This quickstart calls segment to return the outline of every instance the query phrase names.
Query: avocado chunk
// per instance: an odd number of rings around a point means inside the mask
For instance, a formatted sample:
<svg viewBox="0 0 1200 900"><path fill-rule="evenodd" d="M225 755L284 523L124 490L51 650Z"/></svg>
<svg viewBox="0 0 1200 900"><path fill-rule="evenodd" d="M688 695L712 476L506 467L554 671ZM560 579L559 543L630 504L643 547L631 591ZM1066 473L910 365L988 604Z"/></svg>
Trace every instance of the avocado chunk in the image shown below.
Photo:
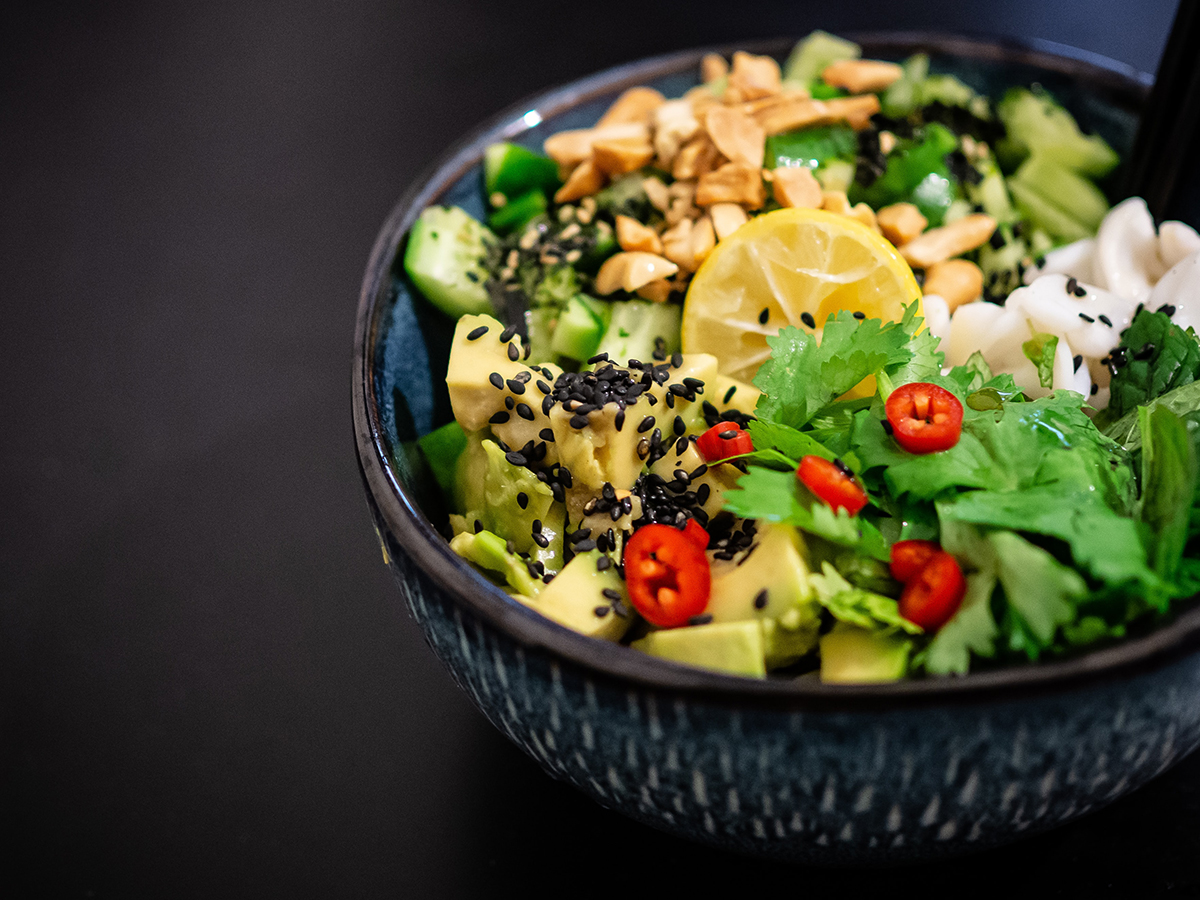
<svg viewBox="0 0 1200 900"><path fill-rule="evenodd" d="M784 524L766 523L759 526L749 551L730 560L712 559L712 590L706 612L712 615L714 623L750 620L769 621L773 624L764 632L766 665L770 668L788 665L816 648L821 607L809 582L810 571L805 559L804 539L796 528Z"/></svg>
<svg viewBox="0 0 1200 900"><path fill-rule="evenodd" d="M537 595L543 586L542 582L533 576L523 560L515 554L507 551L504 539L488 530L477 533L464 532L456 535L449 544L453 551L485 572L504 580L511 590L521 595L531 597Z"/></svg>
<svg viewBox="0 0 1200 900"><path fill-rule="evenodd" d="M560 463L569 469L574 487L597 494L607 482L619 490L628 490L634 483L644 463L637 450L638 443L644 436L637 431L642 403L621 410L616 403L606 403L600 408L586 413L587 425L580 429L570 424L577 414L560 404L552 407L549 418Z"/></svg>
<svg viewBox="0 0 1200 900"><path fill-rule="evenodd" d="M905 677L913 642L901 633L870 630L838 621L832 631L820 638L821 681L831 683L871 683L895 681Z"/></svg>
<svg viewBox="0 0 1200 900"><path fill-rule="evenodd" d="M484 262L489 245L496 243L495 234L460 208L432 206L424 210L411 230L404 258L404 268L413 283L434 306L453 317L491 310L491 302L485 286L488 276Z"/></svg>
<svg viewBox="0 0 1200 900"><path fill-rule="evenodd" d="M762 626L754 621L716 623L653 631L630 645L634 648L651 655L692 666L739 675L762 678L766 674Z"/></svg>
<svg viewBox="0 0 1200 900"><path fill-rule="evenodd" d="M624 584L614 565L601 570L597 565L603 555L596 549L575 556L555 577L534 596L529 595L516 598L531 608L557 623L587 636L616 641L623 637L633 620ZM605 595L604 591L615 592L620 595L619 610L613 600Z"/></svg>

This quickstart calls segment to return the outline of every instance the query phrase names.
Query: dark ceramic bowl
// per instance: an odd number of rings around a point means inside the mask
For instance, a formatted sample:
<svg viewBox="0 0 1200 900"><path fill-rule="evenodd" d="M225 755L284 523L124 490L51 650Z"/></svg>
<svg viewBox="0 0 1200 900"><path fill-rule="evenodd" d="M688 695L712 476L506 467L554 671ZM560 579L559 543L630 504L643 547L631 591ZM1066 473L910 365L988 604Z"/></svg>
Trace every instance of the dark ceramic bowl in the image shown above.
<svg viewBox="0 0 1200 900"><path fill-rule="evenodd" d="M438 530L445 516L412 440L451 418L443 379L452 325L417 297L398 265L407 231L422 208L439 201L483 215L480 161L485 145L504 138L536 146L552 131L592 124L621 89L648 83L675 97L695 83L700 50L627 65L537 96L473 131L414 184L383 227L366 271L358 312L352 408L359 460L374 521L402 594L435 653L488 719L554 777L569 782L602 804L662 830L724 848L784 860L827 863L933 858L995 845L1078 817L1136 788L1200 745L1200 610L1193 609L1151 634L1074 659L972 675L875 686L830 686L809 679L756 681L691 669L567 631L507 597L455 556ZM898 59L918 50L930 51L934 66L994 95L1008 85L1041 82L1120 151L1128 151L1149 78L1069 48L907 35L860 35L867 57ZM783 57L791 40L745 48Z"/></svg>

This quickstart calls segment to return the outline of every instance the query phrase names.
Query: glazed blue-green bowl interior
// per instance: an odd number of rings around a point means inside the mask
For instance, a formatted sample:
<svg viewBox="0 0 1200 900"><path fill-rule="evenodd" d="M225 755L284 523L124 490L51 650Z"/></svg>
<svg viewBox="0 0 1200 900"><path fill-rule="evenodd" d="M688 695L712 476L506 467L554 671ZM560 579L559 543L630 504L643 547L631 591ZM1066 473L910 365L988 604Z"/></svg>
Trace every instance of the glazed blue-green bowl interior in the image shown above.
<svg viewBox="0 0 1200 900"><path fill-rule="evenodd" d="M569 632L516 603L451 553L442 538L446 512L413 441L452 417L443 377L454 325L416 294L400 266L406 232L422 208L433 203L456 205L481 218L485 212L480 160L487 143L509 139L536 149L549 133L593 124L622 89L643 83L674 97L696 84L700 50L628 65L538 96L486 123L453 148L403 197L381 232L364 279L356 341L354 416L360 464L377 530L408 606L435 652L487 717L553 775L642 822L726 849L806 863L879 862L949 855L1004 842L1079 816L1153 777L1200 743L1200 610L1193 609L1144 636L1073 659L943 679L868 686L829 686L810 678L758 681L691 669ZM865 56L900 60L916 50L930 53L932 70L955 75L982 93L997 96L1008 86L1040 83L1123 155L1129 154L1149 78L1069 48L907 35L861 35ZM792 40L741 48L785 57ZM1122 196L1120 168L1103 185L1114 200Z"/></svg>

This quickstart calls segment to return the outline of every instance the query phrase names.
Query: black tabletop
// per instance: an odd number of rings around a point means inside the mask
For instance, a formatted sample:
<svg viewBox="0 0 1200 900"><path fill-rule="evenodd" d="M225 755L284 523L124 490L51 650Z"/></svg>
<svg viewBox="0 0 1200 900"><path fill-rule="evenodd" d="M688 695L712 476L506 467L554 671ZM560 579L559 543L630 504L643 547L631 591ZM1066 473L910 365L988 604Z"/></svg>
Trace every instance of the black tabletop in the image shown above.
<svg viewBox="0 0 1200 900"><path fill-rule="evenodd" d="M1175 11L1175 0L993 3L675 3L271 2L44 3L0 22L0 356L4 389L0 412L0 801L7 837L0 867L4 896L128 897L355 896L447 897L636 892L644 886L779 891L924 889L955 894L1200 895L1200 755L1138 792L1078 822L1014 846L935 866L848 872L783 868L703 850L630 823L548 778L483 720L425 646L384 566L362 496L350 428L351 341L359 280L377 229L405 185L469 126L530 92L639 56L709 43L827 30L915 28L1054 39L1153 72Z"/></svg>

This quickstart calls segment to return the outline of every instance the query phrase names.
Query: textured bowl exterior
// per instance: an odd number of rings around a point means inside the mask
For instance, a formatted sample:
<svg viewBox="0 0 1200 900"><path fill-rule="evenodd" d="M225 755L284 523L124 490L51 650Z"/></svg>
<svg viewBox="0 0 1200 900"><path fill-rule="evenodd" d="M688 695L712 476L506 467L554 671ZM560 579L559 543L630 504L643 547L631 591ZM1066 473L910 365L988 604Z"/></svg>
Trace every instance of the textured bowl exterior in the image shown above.
<svg viewBox="0 0 1200 900"><path fill-rule="evenodd" d="M455 204L482 216L479 159L486 144L507 138L535 146L552 130L589 125L624 86L649 82L676 96L692 84L699 51L632 64L547 93L497 117L453 147L396 207L375 244L360 300L354 379L354 428L367 498L387 559L411 613L437 656L488 719L554 777L572 784L601 804L673 834L734 851L786 861L827 864L882 863L942 857L1000 844L1080 816L1136 788L1200 745L1200 608L1151 636L1077 660L938 681L855 687L751 681L682 667L570 633L508 598L452 554L436 530L438 501L411 441L450 418L441 373L453 325L414 298L397 261L416 213L432 202ZM935 36L861 35L869 55L897 58L927 48L978 89L1040 79L1120 150L1128 150L1147 79L1065 48L1014 46ZM748 49L779 54L790 45L777 42Z"/></svg>
<svg viewBox="0 0 1200 900"><path fill-rule="evenodd" d="M1200 745L1200 657L1194 653L1165 668L1126 680L1111 680L1039 696L868 711L796 711L654 689L606 677L517 642L470 613L438 587L389 539L390 564L409 610L461 688L493 724L555 778L570 783L598 802L655 828L728 850L795 863L846 864L932 859L995 846L1057 825L1104 805L1149 780Z"/></svg>

